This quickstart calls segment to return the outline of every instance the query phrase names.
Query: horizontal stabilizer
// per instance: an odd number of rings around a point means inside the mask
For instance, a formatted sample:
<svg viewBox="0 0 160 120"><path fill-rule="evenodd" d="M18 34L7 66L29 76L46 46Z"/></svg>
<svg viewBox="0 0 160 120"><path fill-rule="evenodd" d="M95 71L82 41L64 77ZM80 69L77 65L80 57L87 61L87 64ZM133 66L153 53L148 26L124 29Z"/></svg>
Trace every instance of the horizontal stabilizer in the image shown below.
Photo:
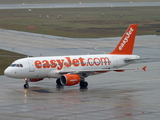
<svg viewBox="0 0 160 120"><path fill-rule="evenodd" d="M147 70L147 66L146 66L141 69L145 71Z"/></svg>

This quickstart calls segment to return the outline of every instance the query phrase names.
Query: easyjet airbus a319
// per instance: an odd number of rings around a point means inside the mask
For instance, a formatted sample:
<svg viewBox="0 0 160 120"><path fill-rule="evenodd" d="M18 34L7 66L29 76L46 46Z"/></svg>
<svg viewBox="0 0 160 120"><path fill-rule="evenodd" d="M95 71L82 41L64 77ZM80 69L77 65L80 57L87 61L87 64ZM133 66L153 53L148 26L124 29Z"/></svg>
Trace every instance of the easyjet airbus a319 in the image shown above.
<svg viewBox="0 0 160 120"><path fill-rule="evenodd" d="M112 52L108 54L83 55L65 56L60 56L38 57L31 57L15 60L4 72L4 74L9 77L14 78L24 79L25 81L24 88L29 88L28 82L35 82L43 80L45 78L57 78L56 82L58 87L59 86L70 86L74 85L79 84L81 88L87 88L88 84L85 80L85 78L91 75L94 75L111 71L122 72L128 69L119 69L122 67L132 63L136 61L136 60L140 60L140 56L136 55L132 55L137 28L137 24L133 24L128 27L122 38L118 44ZM145 67L142 69L144 70L147 68Z"/></svg>

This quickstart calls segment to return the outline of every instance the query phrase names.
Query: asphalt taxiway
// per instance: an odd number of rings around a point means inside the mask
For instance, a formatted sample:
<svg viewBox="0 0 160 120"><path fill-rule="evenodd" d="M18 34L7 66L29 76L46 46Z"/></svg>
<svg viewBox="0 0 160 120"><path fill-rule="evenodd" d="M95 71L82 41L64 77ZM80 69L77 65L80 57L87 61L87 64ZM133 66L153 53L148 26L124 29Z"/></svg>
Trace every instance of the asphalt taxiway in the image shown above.
<svg viewBox="0 0 160 120"><path fill-rule="evenodd" d="M133 2L129 1L131 2L123 2L109 3L105 2L107 3L80 3L82 2L78 3L63 3L47 4L28 4L22 3L24 4L0 4L0 9L28 9L35 8L33 9L38 8L78 8L93 7L133 7L148 6L160 6L160 2Z"/></svg>
<svg viewBox="0 0 160 120"><path fill-rule="evenodd" d="M123 72L111 72L95 76L89 76L86 80L89 84L88 89L79 89L79 85L61 88L56 88L55 79L46 79L42 81L34 83L30 83L30 88L26 90L23 89L24 80L8 78L4 75L0 76L0 119L7 120L11 119L14 120L82 120L151 120L149 119L159 120L160 114L160 65L159 57L160 45L160 36L152 35L146 36L137 36L136 38L134 54L140 55L145 58L158 58L156 59L148 59L148 61L141 61L136 64L129 65L127 68L140 68L148 65L146 73L142 69L136 70L131 70ZM75 39L35 34L5 30L1 29L0 32L0 48L25 54L35 56L61 55L82 54L104 53L111 52L116 45L120 38L119 37L113 38L89 39Z"/></svg>

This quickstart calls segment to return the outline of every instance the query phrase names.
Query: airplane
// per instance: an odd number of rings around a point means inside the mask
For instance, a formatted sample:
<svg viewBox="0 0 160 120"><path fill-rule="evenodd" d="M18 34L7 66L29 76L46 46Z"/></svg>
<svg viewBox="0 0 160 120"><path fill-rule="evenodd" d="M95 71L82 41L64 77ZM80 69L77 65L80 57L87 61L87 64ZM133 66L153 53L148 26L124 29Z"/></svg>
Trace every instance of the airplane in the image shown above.
<svg viewBox="0 0 160 120"><path fill-rule="evenodd" d="M132 55L133 51L136 33L138 25L136 24L131 24L126 31L122 37L118 44L112 52L108 54L104 54L84 55L60 56L32 57L22 58L15 61L8 67L5 69L4 74L7 76L12 78L23 79L25 80L24 88L28 90L29 86L28 82L37 82L42 80L45 78L57 78L56 82L58 87L59 86L70 86L78 84L80 85L80 88L87 88L88 84L85 80L85 78L91 75L95 75L108 72L111 71L119 72L123 72L126 70L135 70L138 68L134 69L119 69L122 67L130 64L136 61L141 59L141 57L137 55ZM146 70L146 66L142 68L145 72Z"/></svg>

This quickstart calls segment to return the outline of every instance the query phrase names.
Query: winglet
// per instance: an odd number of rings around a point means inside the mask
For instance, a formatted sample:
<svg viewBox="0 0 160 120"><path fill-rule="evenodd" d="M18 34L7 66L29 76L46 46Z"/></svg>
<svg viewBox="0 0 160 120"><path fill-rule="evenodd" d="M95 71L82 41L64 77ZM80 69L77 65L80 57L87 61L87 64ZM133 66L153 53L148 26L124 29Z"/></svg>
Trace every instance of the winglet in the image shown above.
<svg viewBox="0 0 160 120"><path fill-rule="evenodd" d="M126 54L131 55L133 51L135 38L138 25L137 24L134 24L130 25L124 34L122 38L116 47L110 54Z"/></svg>
<svg viewBox="0 0 160 120"><path fill-rule="evenodd" d="M146 66L141 69L145 71L147 70L147 66Z"/></svg>

